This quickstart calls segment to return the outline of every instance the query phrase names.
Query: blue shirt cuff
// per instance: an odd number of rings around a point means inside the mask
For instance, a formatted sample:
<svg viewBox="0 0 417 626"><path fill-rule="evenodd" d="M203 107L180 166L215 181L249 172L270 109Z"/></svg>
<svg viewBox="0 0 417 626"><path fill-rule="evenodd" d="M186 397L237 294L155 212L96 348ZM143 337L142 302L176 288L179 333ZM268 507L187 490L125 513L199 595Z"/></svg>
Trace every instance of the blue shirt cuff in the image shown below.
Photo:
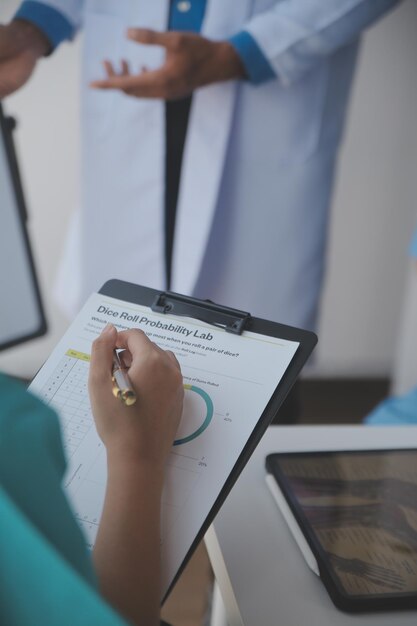
<svg viewBox="0 0 417 626"><path fill-rule="evenodd" d="M39 28L44 34L50 43L54 50L62 41L71 39L74 34L75 28L59 11L43 3L32 0L28 0L23 2L14 17L20 19L30 22Z"/></svg>
<svg viewBox="0 0 417 626"><path fill-rule="evenodd" d="M409 252L411 256L417 258L417 230L416 230L413 236L412 240L410 244Z"/></svg>
<svg viewBox="0 0 417 626"><path fill-rule="evenodd" d="M234 48L241 59L246 71L247 76L251 83L255 84L260 84L269 80L274 79L276 75L272 67L254 38L248 32L243 30L230 38L228 40Z"/></svg>

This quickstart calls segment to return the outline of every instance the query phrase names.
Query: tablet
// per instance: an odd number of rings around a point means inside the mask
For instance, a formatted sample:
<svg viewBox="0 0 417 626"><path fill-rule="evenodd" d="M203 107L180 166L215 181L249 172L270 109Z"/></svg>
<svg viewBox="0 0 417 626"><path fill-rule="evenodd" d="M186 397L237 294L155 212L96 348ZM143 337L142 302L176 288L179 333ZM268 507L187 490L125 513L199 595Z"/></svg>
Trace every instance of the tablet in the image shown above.
<svg viewBox="0 0 417 626"><path fill-rule="evenodd" d="M267 472L273 476L317 563L319 574L335 605L345 611L395 610L417 608L417 449L385 450L273 454L266 458Z"/></svg>
<svg viewBox="0 0 417 626"><path fill-rule="evenodd" d="M13 120L4 116L0 103L0 201L1 217L0 240L0 284L1 298L0 321L0 350L11 347L32 338L42 335L46 332L46 322L26 226L27 216L24 199L12 137Z"/></svg>

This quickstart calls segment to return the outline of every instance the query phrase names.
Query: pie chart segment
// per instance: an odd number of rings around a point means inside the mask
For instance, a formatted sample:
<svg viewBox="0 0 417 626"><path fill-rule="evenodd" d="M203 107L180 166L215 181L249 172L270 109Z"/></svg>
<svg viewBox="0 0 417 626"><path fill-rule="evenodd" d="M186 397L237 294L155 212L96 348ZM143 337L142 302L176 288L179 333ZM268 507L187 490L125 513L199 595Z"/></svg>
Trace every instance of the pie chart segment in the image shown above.
<svg viewBox="0 0 417 626"><path fill-rule="evenodd" d="M200 436L208 427L212 419L214 411L213 403L208 393L200 387L193 385L185 384L184 387L185 392L183 413L176 440L174 442L175 447L189 442Z"/></svg>

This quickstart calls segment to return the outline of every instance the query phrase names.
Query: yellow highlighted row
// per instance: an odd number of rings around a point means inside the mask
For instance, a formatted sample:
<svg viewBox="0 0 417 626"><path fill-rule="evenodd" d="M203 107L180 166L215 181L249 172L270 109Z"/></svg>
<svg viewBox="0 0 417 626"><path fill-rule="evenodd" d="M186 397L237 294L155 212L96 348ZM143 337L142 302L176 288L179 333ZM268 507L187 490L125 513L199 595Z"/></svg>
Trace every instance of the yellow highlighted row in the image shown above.
<svg viewBox="0 0 417 626"><path fill-rule="evenodd" d="M70 349L66 352L66 356L68 356L81 360L85 361L90 362L90 358L91 358L89 354L84 353L71 349Z"/></svg>

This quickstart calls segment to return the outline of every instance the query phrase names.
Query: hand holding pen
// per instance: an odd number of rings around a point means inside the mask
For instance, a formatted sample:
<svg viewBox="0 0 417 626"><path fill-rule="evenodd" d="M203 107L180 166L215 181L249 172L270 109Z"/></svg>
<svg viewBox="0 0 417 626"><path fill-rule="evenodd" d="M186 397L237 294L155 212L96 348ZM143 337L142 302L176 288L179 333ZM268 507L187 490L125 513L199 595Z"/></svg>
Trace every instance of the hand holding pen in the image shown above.
<svg viewBox="0 0 417 626"><path fill-rule="evenodd" d="M118 333L114 326L108 325L92 345L89 379L90 400L97 431L106 449L107 479L105 499L93 555L101 592L110 604L121 612L130 623L159 624L160 584L161 577L160 536L161 503L167 462L182 413L183 383L179 365L174 355L159 348L141 330L131 330ZM121 366L138 398L136 402L128 407L113 394L115 349L123 350ZM139 599L135 590L139 579L142 593Z"/></svg>
<svg viewBox="0 0 417 626"><path fill-rule="evenodd" d="M91 405L98 433L106 447L108 459L115 456L125 462L130 458L135 464L139 461L158 469L160 473L164 472L166 458L170 451L178 426L182 411L183 393L182 378L179 364L173 353L162 349L155 344L140 330L131 330L119 332L110 324L94 342L92 348L89 381ZM129 405L119 399L119 390L132 390L137 400ZM115 350L121 350L121 368L115 371ZM118 378L118 390L114 389L114 378ZM126 381L117 372L127 376Z"/></svg>

